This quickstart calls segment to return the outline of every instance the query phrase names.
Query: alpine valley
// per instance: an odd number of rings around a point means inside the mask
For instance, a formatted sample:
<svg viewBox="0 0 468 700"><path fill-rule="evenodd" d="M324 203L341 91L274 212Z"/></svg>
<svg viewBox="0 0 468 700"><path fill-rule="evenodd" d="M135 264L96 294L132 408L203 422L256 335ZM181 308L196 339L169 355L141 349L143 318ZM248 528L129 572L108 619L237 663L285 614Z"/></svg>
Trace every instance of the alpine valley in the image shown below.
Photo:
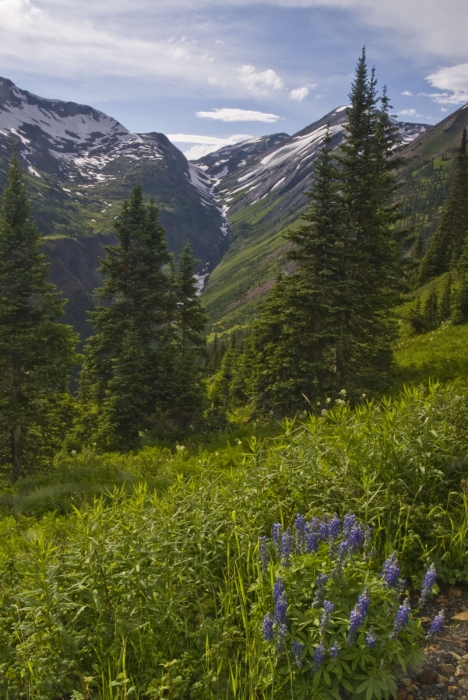
<svg viewBox="0 0 468 700"><path fill-rule="evenodd" d="M93 307L93 293L100 280L97 270L103 244L113 244L113 222L120 204L139 180L146 195L153 196L160 209L160 220L166 229L169 249L178 255L187 239L200 262L198 273L212 332L223 333L244 326L256 313L263 295L273 284L279 270L284 267L285 231L296 224L307 201L306 195L327 124L331 128L334 148L341 144L346 124L346 106L341 106L292 136L282 133L268 135L223 148L191 163L162 133L134 134L110 116L88 106L38 97L15 86L10 80L0 78L0 187L4 182L14 143L18 144L34 218L43 234L46 252L51 261L51 278L67 298L66 317L84 337L90 332L85 313ZM454 155L464 126L468 123L468 109L462 108L434 127L423 124L397 122L407 163L402 172L405 224L428 240L434 231L451 181Z"/></svg>

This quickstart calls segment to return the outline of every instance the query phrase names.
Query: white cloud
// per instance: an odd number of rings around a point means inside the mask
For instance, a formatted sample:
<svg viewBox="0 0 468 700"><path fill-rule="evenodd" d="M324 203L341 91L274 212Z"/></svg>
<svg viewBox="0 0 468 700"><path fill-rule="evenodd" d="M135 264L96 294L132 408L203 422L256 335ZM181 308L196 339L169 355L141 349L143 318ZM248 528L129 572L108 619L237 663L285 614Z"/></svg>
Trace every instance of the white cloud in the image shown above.
<svg viewBox="0 0 468 700"><path fill-rule="evenodd" d="M400 93L402 94L400 95L405 96L413 96L413 93L407 90L404 91Z"/></svg>
<svg viewBox="0 0 468 700"><path fill-rule="evenodd" d="M291 90L289 94L289 99L301 102L305 97L307 97L309 93L312 88L317 86L314 84L311 84Z"/></svg>
<svg viewBox="0 0 468 700"><path fill-rule="evenodd" d="M426 80L429 82L431 86L442 91L441 93L434 93L426 95L432 98L434 102L441 104L447 104L458 105L468 102L468 63L461 64L440 69L436 72L427 76Z"/></svg>
<svg viewBox="0 0 468 700"><path fill-rule="evenodd" d="M250 110L246 110L235 108L215 108L211 111L202 111L196 112L196 116L200 118L206 118L226 122L249 121L254 121L268 123L274 123L280 119L279 115Z"/></svg>
<svg viewBox="0 0 468 700"><path fill-rule="evenodd" d="M264 71L257 72L254 66L250 65L243 65L240 70L240 80L247 88L252 93L258 95L266 95L273 91L281 90L285 85L279 75L272 69L268 69Z"/></svg>
<svg viewBox="0 0 468 700"><path fill-rule="evenodd" d="M220 149L225 146L232 145L251 139L252 135L242 134L235 134L226 138L189 134L178 133L180 134L167 134L169 140L176 144L198 144L183 152L188 160L195 160L209 153Z"/></svg>
<svg viewBox="0 0 468 700"><path fill-rule="evenodd" d="M398 112L398 116L421 117L423 116L423 115L419 113L414 109L403 109L405 110L401 110Z"/></svg>
<svg viewBox="0 0 468 700"><path fill-rule="evenodd" d="M445 113L446 111L447 113L448 109L444 107L441 107L441 111Z"/></svg>

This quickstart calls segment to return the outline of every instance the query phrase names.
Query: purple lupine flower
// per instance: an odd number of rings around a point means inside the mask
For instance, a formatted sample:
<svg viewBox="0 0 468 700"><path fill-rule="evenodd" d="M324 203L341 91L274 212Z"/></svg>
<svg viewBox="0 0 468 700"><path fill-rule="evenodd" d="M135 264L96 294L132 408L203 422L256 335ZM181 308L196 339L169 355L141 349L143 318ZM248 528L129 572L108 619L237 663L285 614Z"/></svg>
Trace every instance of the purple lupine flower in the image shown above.
<svg viewBox="0 0 468 700"><path fill-rule="evenodd" d="M271 614L268 612L265 616L263 622L263 634L265 641L269 641L273 640L273 620Z"/></svg>
<svg viewBox="0 0 468 700"><path fill-rule="evenodd" d="M397 583L399 579L400 567L399 569L398 561L395 559L388 567L384 577L384 585L390 587L394 587Z"/></svg>
<svg viewBox="0 0 468 700"><path fill-rule="evenodd" d="M259 557L261 565L261 569L263 577L265 577L268 571L269 559L269 555L267 547L267 538L263 536L259 538Z"/></svg>
<svg viewBox="0 0 468 700"><path fill-rule="evenodd" d="M348 540L342 540L339 544L337 548L337 557L335 566L331 574L333 578L341 578L343 566L346 558L349 552L349 544Z"/></svg>
<svg viewBox="0 0 468 700"><path fill-rule="evenodd" d="M302 654L304 647L303 645L296 641L294 641L293 644L293 654L295 658L298 668L301 668L302 664Z"/></svg>
<svg viewBox="0 0 468 700"><path fill-rule="evenodd" d="M388 570L389 566L396 560L396 552L394 551L385 561L382 568L380 575L380 579L384 579Z"/></svg>
<svg viewBox="0 0 468 700"><path fill-rule="evenodd" d="M343 523L343 538L346 538L350 531L352 526L353 526L357 519L355 515L350 511L349 511L347 515L345 517Z"/></svg>
<svg viewBox="0 0 468 700"><path fill-rule="evenodd" d="M329 528L328 519L325 515L322 521L319 526L319 540L324 541L328 540L329 532Z"/></svg>
<svg viewBox="0 0 468 700"><path fill-rule="evenodd" d="M425 576L421 592L421 596L418 604L420 608L424 605L428 597L431 592L436 579L437 574L436 569L433 562L425 574Z"/></svg>
<svg viewBox="0 0 468 700"><path fill-rule="evenodd" d="M374 629L375 628L371 627L369 632L366 636L365 641L366 646L373 648L375 647L377 642L377 638L375 634Z"/></svg>
<svg viewBox="0 0 468 700"><path fill-rule="evenodd" d="M427 638L430 638L439 634L443 630L445 622L445 615L444 610L441 610L438 615L434 617L428 632Z"/></svg>
<svg viewBox="0 0 468 700"><path fill-rule="evenodd" d="M315 591L314 599L312 603L312 608L318 607L321 599L323 595L324 588L329 579L327 575L323 574L319 574L316 579L315 586L316 586Z"/></svg>
<svg viewBox="0 0 468 700"><path fill-rule="evenodd" d="M321 619L319 628L321 636L323 636L326 628L329 623L331 615L334 609L334 604L326 600L324 600L323 604L324 612Z"/></svg>
<svg viewBox="0 0 468 700"><path fill-rule="evenodd" d="M278 599L284 595L285 595L285 591L283 581L279 578L275 580L273 591L273 596L275 604L277 603Z"/></svg>
<svg viewBox="0 0 468 700"><path fill-rule="evenodd" d="M367 551L371 542L373 531L372 527L368 525L365 530L364 535L364 549L367 553Z"/></svg>
<svg viewBox="0 0 468 700"><path fill-rule="evenodd" d="M367 587L364 592L360 596L358 600L358 604L357 605L363 616L366 617L368 612L370 601L369 589Z"/></svg>
<svg viewBox="0 0 468 700"><path fill-rule="evenodd" d="M392 633L390 635L390 639L396 639L400 631L404 630L408 623L411 610L409 599L408 598L404 601L403 605L399 606L397 614L395 619Z"/></svg>
<svg viewBox="0 0 468 700"><path fill-rule="evenodd" d="M285 592L276 600L274 619L278 625L282 624L286 624L287 600Z"/></svg>
<svg viewBox="0 0 468 700"><path fill-rule="evenodd" d="M279 523L274 523L272 527L272 535L274 544L278 557L281 557L282 533L282 525Z"/></svg>
<svg viewBox="0 0 468 700"><path fill-rule="evenodd" d="M317 552L318 548L319 538L317 531L313 531L307 533L306 539L307 553Z"/></svg>
<svg viewBox="0 0 468 700"><path fill-rule="evenodd" d="M308 533L311 532L317 531L319 526L319 522L320 522L318 517L314 517L310 522L306 522L305 525L306 530Z"/></svg>
<svg viewBox="0 0 468 700"><path fill-rule="evenodd" d="M278 653L281 653L284 649L285 643L285 639L287 632L287 628L286 624L283 623L278 625L277 634L277 649Z"/></svg>
<svg viewBox="0 0 468 700"><path fill-rule="evenodd" d="M290 567L290 558L292 553L293 547L293 538L291 532L288 528L284 533L282 538L282 542L281 549L282 549L281 556L281 563L286 567Z"/></svg>
<svg viewBox="0 0 468 700"><path fill-rule="evenodd" d="M319 669L322 665L324 663L325 657L325 647L323 643L321 643L315 648L314 653L314 661L313 665L315 670Z"/></svg>
<svg viewBox="0 0 468 700"><path fill-rule="evenodd" d="M329 539L331 543L335 542L339 535L341 522L339 518L335 512L329 524Z"/></svg>
<svg viewBox="0 0 468 700"><path fill-rule="evenodd" d="M305 520L304 516L299 514L296 519L294 525L295 531L295 535L296 553L300 554L304 553L306 540L306 527Z"/></svg>
<svg viewBox="0 0 468 700"><path fill-rule="evenodd" d="M358 522L352 526L350 530L348 539L349 543L349 547L351 551L356 552L359 548L363 540L364 536L362 527Z"/></svg>
<svg viewBox="0 0 468 700"><path fill-rule="evenodd" d="M339 652L339 646L337 641L336 640L332 646L331 645L330 652L330 657L334 660L336 660L338 658Z"/></svg>
<svg viewBox="0 0 468 700"><path fill-rule="evenodd" d="M365 618L368 611L370 600L368 589L366 589L360 596L355 607L351 612L350 619L350 624L348 634L347 644L350 645L355 641L357 633Z"/></svg>

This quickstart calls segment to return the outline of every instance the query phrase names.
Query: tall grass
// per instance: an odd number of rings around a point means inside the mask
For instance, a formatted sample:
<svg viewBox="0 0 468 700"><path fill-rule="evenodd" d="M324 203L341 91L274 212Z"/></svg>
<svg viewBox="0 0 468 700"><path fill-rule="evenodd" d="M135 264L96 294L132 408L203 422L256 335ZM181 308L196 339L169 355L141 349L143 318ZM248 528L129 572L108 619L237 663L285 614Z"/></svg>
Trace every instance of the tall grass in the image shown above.
<svg viewBox="0 0 468 700"><path fill-rule="evenodd" d="M0 584L0 687L4 698L37 700L61 698L115 700L122 698L270 698L272 663L264 653L258 611L263 604L259 585L258 535L269 534L273 521L290 525L298 511L308 516L324 512L344 514L350 509L375 528L377 549L381 555L397 549L406 575L418 581L426 564L433 559L445 581L467 581L468 559L464 544L468 526L467 465L468 429L466 423L468 397L453 388L408 389L397 399L364 405L353 410L342 406L302 423L287 423L279 439L251 442L249 450L230 451L230 458L173 457L163 468L171 476L160 489L139 480L129 492L126 486L77 508L68 516L47 515L40 521L27 520L23 536L12 518L4 522L5 547Z"/></svg>

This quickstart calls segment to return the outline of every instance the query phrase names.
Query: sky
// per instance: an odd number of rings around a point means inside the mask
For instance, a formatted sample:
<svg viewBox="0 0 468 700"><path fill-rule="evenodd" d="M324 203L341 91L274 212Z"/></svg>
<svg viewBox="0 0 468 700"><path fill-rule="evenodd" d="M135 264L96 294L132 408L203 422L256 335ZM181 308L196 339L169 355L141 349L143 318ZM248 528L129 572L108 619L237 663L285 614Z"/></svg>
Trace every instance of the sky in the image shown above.
<svg viewBox="0 0 468 700"><path fill-rule="evenodd" d="M468 101L468 0L239 0L0 0L0 74L20 87L41 96L89 104L115 118L133 132L144 133L155 131L165 133L189 158L197 158L224 145L260 135L281 132L293 134L346 102L357 60L365 44L369 65L375 65L379 87L386 85L396 114L401 120L434 124Z"/></svg>

